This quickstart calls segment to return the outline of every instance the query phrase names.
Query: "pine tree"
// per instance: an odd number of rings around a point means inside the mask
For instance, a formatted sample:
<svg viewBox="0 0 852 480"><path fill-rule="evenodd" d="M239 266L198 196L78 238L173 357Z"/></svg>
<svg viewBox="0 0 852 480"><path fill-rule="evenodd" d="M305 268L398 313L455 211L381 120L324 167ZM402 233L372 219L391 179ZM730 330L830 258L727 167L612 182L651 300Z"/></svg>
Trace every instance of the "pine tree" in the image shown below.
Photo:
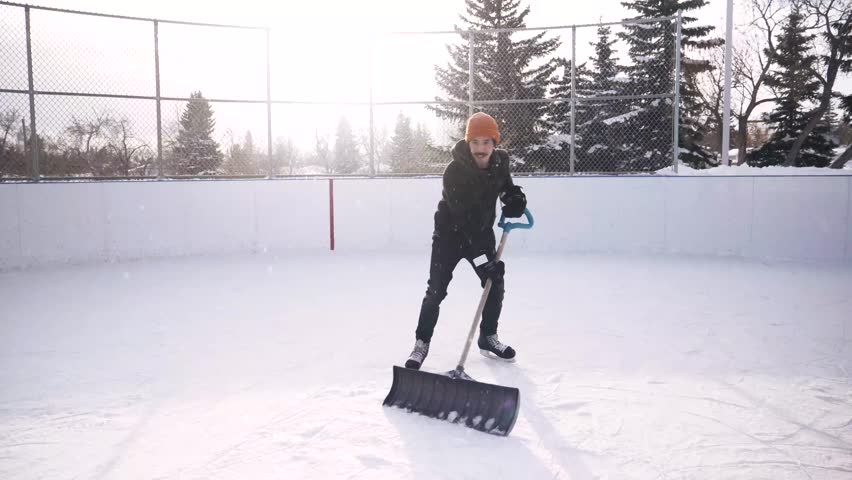
<svg viewBox="0 0 852 480"><path fill-rule="evenodd" d="M558 101L548 104L545 125L551 133L543 150L543 159L540 165L535 165L538 171L570 172L571 122L571 101ZM571 61L563 58L557 58L556 62L562 73L554 82L549 93L551 98L570 98L572 85L571 70ZM576 170L580 172L580 152L583 148L585 136L584 124L588 123L590 111L587 104L579 101L575 107L575 132L576 136L575 151L577 158ZM591 86L591 76L585 64L579 64L574 74L578 97L589 94Z"/></svg>
<svg viewBox="0 0 852 480"><path fill-rule="evenodd" d="M361 167L361 160L357 145L351 126L345 117L341 117L337 127L334 154L333 173L338 174L353 174Z"/></svg>
<svg viewBox="0 0 852 480"><path fill-rule="evenodd" d="M185 109L180 118L178 135L172 152L173 167L177 175L199 175L216 174L223 160L223 156L219 149L219 145L212 137L215 126L214 113L209 103L203 96L201 92L197 91L192 93Z"/></svg>
<svg viewBox="0 0 852 480"><path fill-rule="evenodd" d="M843 112L842 121L843 122L838 130L838 139L841 145L845 146L839 156L829 165L833 168L843 168L852 158L852 126L849 125L852 123L852 94L840 97L840 108ZM851 61L845 69L852 70L852 62Z"/></svg>
<svg viewBox="0 0 852 480"><path fill-rule="evenodd" d="M852 94L841 96L840 103L840 107L843 112L843 121L848 123L852 123Z"/></svg>
<svg viewBox="0 0 852 480"><path fill-rule="evenodd" d="M250 131L246 131L243 144L244 150L246 157L246 175L261 175L260 166L258 160L258 152L253 140L253 137Z"/></svg>
<svg viewBox="0 0 852 480"><path fill-rule="evenodd" d="M811 73L819 61L817 55L812 53L813 35L807 35L802 16L795 6L777 39L776 51L772 58L777 66L767 79L767 85L772 88L780 99L775 109L767 115L766 120L773 132L768 142L750 154L747 161L751 165L757 166L780 165L784 163L787 154L796 138L808 122L808 105L816 101L821 87L820 82ZM827 166L831 160L836 145L829 137L829 128L827 122L822 121L806 139L797 159L797 166Z"/></svg>
<svg viewBox="0 0 852 480"><path fill-rule="evenodd" d="M706 168L714 164L710 153L701 146L704 133L701 119L701 107L697 84L698 75L713 68L709 61L688 57L691 52L718 46L722 40L707 37L714 28L709 26L687 26L697 20L683 15L682 20L679 138L680 160L694 168ZM652 95L667 94L674 91L673 79L675 57L676 21L627 25L619 36L629 44L629 55L634 64L623 68L630 78L630 95ZM645 99L631 102L631 111L635 112L625 126L633 134L629 141L631 168L646 170L656 170L671 164L673 107L669 99ZM651 18L675 16L679 10L686 12L699 9L707 4L706 0L635 0L621 4L639 13L638 18Z"/></svg>
<svg viewBox="0 0 852 480"><path fill-rule="evenodd" d="M546 96L556 65L555 60L546 60L559 46L559 39L545 39L546 31L524 39L514 40L515 33L510 31L476 33L476 30L524 28L529 7L521 9L519 0L465 0L467 16L461 16L468 30L473 30L474 66L474 100L542 99ZM493 116L500 126L502 147L511 150L514 155L523 156L546 139L545 118L548 106L543 103L522 103L518 104L487 104L477 108ZM448 46L451 59L446 68L436 67L436 81L448 96L436 99L467 102L469 98L469 32L460 32L462 43ZM430 108L441 118L457 122L461 133L469 113L466 104L441 104Z"/></svg>
<svg viewBox="0 0 852 480"><path fill-rule="evenodd" d="M844 145L852 143L852 94L840 97L839 108L841 112L841 119L838 131L844 132L839 135L840 144Z"/></svg>
<svg viewBox="0 0 852 480"><path fill-rule="evenodd" d="M622 152L622 139L629 135L623 129L623 122L614 121L630 111L624 101L595 100L580 103L585 113L581 125L583 149L577 153L577 171L592 171L613 172L621 170ZM583 96L594 97L617 96L624 95L624 84L618 76L620 72L618 60L611 46L617 41L612 38L610 26L602 26L597 29L598 40L590 44L595 48L595 55L590 58L593 68L590 74L589 86L583 92L578 92Z"/></svg>
<svg viewBox="0 0 852 480"><path fill-rule="evenodd" d="M241 176L256 175L260 174L257 163L256 149L254 145L253 138L250 131L247 131L244 138L242 145L235 143L228 149L228 155L224 165L224 172L229 175L236 175Z"/></svg>
<svg viewBox="0 0 852 480"><path fill-rule="evenodd" d="M388 144L390 169L392 173L435 173L439 167L446 164L446 158L450 155L434 147L431 136L427 128L421 124L412 127L410 118L401 113L398 116L393 136Z"/></svg>
<svg viewBox="0 0 852 480"><path fill-rule="evenodd" d="M390 168L392 173L407 173L411 171L411 165L415 153L414 142L414 135L410 123L410 118L400 113L397 118L397 121L394 132L390 145Z"/></svg>
<svg viewBox="0 0 852 480"><path fill-rule="evenodd" d="M418 165L415 173L441 173L448 162L451 154L435 147L429 130L422 124L418 123L413 130L413 138L415 147L418 157Z"/></svg>

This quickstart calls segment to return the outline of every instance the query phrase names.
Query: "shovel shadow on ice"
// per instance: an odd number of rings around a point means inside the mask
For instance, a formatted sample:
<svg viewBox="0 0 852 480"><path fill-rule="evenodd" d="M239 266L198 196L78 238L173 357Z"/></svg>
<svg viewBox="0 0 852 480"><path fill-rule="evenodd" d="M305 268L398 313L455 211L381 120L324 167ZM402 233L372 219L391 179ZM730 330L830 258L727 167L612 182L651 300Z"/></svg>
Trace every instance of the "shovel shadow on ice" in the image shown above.
<svg viewBox="0 0 852 480"><path fill-rule="evenodd" d="M572 480L590 480L600 478L600 474L592 472L587 464L587 458L596 455L581 450L574 447L565 439L545 413L536 404L536 384L515 364L506 364L488 360L482 364L487 365L496 383L519 388L521 395L519 418L518 422L527 423L536 436L535 441L541 444L561 470L567 473Z"/></svg>
<svg viewBox="0 0 852 480"><path fill-rule="evenodd" d="M411 478L419 479L454 478L553 478L555 473L546 460L538 457L527 447L528 439L492 435L469 428L464 425L409 412L403 409L383 406L382 410L389 422L399 433L401 443L407 454L413 474Z"/></svg>

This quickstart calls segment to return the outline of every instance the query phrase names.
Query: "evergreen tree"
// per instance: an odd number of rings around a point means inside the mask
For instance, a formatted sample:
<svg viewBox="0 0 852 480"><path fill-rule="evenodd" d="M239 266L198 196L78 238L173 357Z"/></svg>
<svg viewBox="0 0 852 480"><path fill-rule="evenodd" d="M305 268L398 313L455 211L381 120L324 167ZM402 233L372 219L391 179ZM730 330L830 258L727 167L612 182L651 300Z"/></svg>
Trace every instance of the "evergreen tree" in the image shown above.
<svg viewBox="0 0 852 480"><path fill-rule="evenodd" d="M571 124L571 101L559 101L548 104L545 124L550 134L542 153L543 159L541 164L535 166L537 171L570 172ZM571 73L572 69L570 60L557 57L556 62L562 73L555 81L550 90L550 98L570 98L572 85ZM586 102L578 102L575 108L575 154L577 158L576 170L580 172L580 152L583 148L585 136L584 128L589 119L590 108ZM584 95L589 95L591 90L591 76L585 64L579 64L575 73L575 80L578 98Z"/></svg>
<svg viewBox="0 0 852 480"><path fill-rule="evenodd" d="M697 82L698 75L713 68L710 62L687 56L694 51L710 48L720 44L720 39L706 38L714 27L706 26L688 26L697 19L683 15L682 20L679 139L680 160L695 168L706 168L714 164L709 152L701 146L704 133L703 124L700 120L702 114ZM634 65L623 67L630 79L630 95L652 95L667 94L674 91L673 79L675 57L676 21L626 25L625 32L618 34L629 46L629 55ZM656 170L671 164L673 107L669 99L632 100L630 109L633 113L627 120L626 129L634 133L630 139L628 156L633 164L631 169ZM675 16L679 10L686 12L699 9L707 4L706 0L635 0L621 3L626 7L636 11L639 19Z"/></svg>
<svg viewBox="0 0 852 480"><path fill-rule="evenodd" d="M253 141L253 137L250 130L246 132L243 143L243 149L245 157L245 175L258 175L261 173L259 168L257 154L257 149Z"/></svg>
<svg viewBox="0 0 852 480"><path fill-rule="evenodd" d="M345 117L341 117L337 127L335 144L334 149L333 173L338 174L351 174L356 172L361 166L361 160L356 141L351 126Z"/></svg>
<svg viewBox="0 0 852 480"><path fill-rule="evenodd" d="M223 162L223 156L219 149L219 145L212 137L215 126L214 113L209 103L203 96L201 92L197 91L192 93L185 109L180 118L178 134L172 153L173 167L177 175L200 175L215 174Z"/></svg>
<svg viewBox="0 0 852 480"><path fill-rule="evenodd" d="M546 31L524 39L514 40L515 33L509 31L476 33L476 30L524 28L529 7L521 9L519 0L465 0L467 16L461 16L467 30L473 30L474 65L473 86L474 100L540 99L546 96L556 65L554 60L545 60L561 43L556 39L545 39ZM494 117L501 129L501 142L503 147L512 150L513 154L522 156L545 141L546 134L544 122L548 106L543 103L522 103L518 104L486 104L478 108ZM451 59L446 67L436 67L436 81L448 96L436 99L467 102L469 98L469 33L460 32L463 41L459 44L447 46ZM467 104L440 104L430 108L441 118L458 122L460 134L469 115Z"/></svg>
<svg viewBox="0 0 852 480"><path fill-rule="evenodd" d="M750 165L763 166L783 164L793 143L808 121L808 105L816 101L821 87L819 80L813 76L812 72L817 66L819 59L812 51L813 35L807 35L802 16L795 6L777 38L776 50L773 59L777 67L769 76L766 83L774 90L779 98L776 108L767 116L766 120L773 132L768 142L750 154L747 161ZM833 150L836 146L829 136L828 122L822 121L806 139L797 159L797 166L827 166L832 158Z"/></svg>
<svg viewBox="0 0 852 480"><path fill-rule="evenodd" d="M232 144L228 150L228 154L224 166L224 172L229 175L245 176L252 175L257 175L260 173L257 165L256 150L251 132L247 131L242 144L236 143Z"/></svg>
<svg viewBox="0 0 852 480"><path fill-rule="evenodd" d="M438 169L446 165L449 154L433 146L431 136L427 128L421 124L412 127L410 118L401 113L398 117L393 136L388 146L388 154L391 173L436 173Z"/></svg>
<svg viewBox="0 0 852 480"><path fill-rule="evenodd" d="M615 121L629 112L629 105L622 101L602 100L581 102L584 114L580 125L582 134L580 140L584 147L577 154L577 171L615 172L621 170L622 148L623 139L630 135L623 130L624 122ZM624 95L624 82L619 78L620 68L612 46L617 41L611 37L611 30L609 26L598 26L598 40L590 44L595 48L595 55L590 58L593 68L590 74L589 84L579 95L593 97L617 96Z"/></svg>
<svg viewBox="0 0 852 480"><path fill-rule="evenodd" d="M392 173L410 173L415 153L414 136L409 118L401 113L398 116L393 136L390 143L390 168Z"/></svg>
<svg viewBox="0 0 852 480"><path fill-rule="evenodd" d="M841 112L837 130L840 133L838 135L839 145L846 145L852 143L852 94L840 97L839 108Z"/></svg>
<svg viewBox="0 0 852 480"><path fill-rule="evenodd" d="M451 154L435 147L429 130L422 124L418 123L413 130L413 135L415 150L418 156L418 166L415 173L440 173L449 161Z"/></svg>
<svg viewBox="0 0 852 480"><path fill-rule="evenodd" d="M840 107L843 112L843 121L848 123L852 123L852 93L841 97L840 103Z"/></svg>
<svg viewBox="0 0 852 480"><path fill-rule="evenodd" d="M849 125L852 123L852 94L844 96L840 96L840 108L843 113L842 119L843 123L838 130L838 139L841 145L845 145L845 147L839 156L829 165L833 168L843 168L852 158L852 126ZM852 62L848 65L846 70L852 70Z"/></svg>

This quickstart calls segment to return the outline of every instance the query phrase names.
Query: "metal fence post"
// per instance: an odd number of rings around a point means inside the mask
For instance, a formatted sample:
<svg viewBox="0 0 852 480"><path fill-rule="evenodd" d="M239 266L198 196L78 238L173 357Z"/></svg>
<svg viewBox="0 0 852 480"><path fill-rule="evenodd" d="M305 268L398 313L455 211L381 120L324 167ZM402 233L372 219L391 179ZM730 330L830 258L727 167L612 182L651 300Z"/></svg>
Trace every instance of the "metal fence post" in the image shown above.
<svg viewBox="0 0 852 480"><path fill-rule="evenodd" d="M677 11L677 29L675 49L675 69L674 94L673 117L673 172L678 173L679 145L679 112L680 90L679 86L680 82L681 56L681 45L682 33L681 29L682 21L681 10Z"/></svg>
<svg viewBox="0 0 852 480"><path fill-rule="evenodd" d="M375 166L374 121L373 79L373 55L374 41L372 31L369 35L368 46L368 77L369 99L369 148L370 176L375 176L376 172Z"/></svg>
<svg viewBox="0 0 852 480"><path fill-rule="evenodd" d="M730 165L729 151L730 151L730 129L732 65L732 33L733 27L732 23L733 11L733 0L728 0L726 11L726 29L725 50L724 73L723 110L722 164L726 166Z"/></svg>
<svg viewBox="0 0 852 480"><path fill-rule="evenodd" d="M570 156L569 174L574 176L575 170L576 157L575 154L576 114L575 110L576 104L576 26L572 26L572 49L571 72L571 99L570 122L571 133Z"/></svg>
<svg viewBox="0 0 852 480"><path fill-rule="evenodd" d="M468 105L469 109L469 116L473 115L474 107L473 108L474 90L474 34L472 30L469 30L469 99Z"/></svg>
<svg viewBox="0 0 852 480"><path fill-rule="evenodd" d="M269 172L270 177L276 174L273 167L273 150L272 125L271 92L271 79L270 56L270 28L265 28L266 38L266 95L267 117L267 156Z"/></svg>
<svg viewBox="0 0 852 480"><path fill-rule="evenodd" d="M155 64L155 84L156 104L157 138L157 178L162 180L163 176L162 131L161 98L160 80L159 57L158 21L154 19L154 42Z"/></svg>
<svg viewBox="0 0 852 480"><path fill-rule="evenodd" d="M37 182L40 180L39 161L39 142L36 125L35 99L34 88L31 37L30 7L26 5L25 10L26 44L27 54L28 82L29 105L30 111L30 147L32 151L32 179Z"/></svg>

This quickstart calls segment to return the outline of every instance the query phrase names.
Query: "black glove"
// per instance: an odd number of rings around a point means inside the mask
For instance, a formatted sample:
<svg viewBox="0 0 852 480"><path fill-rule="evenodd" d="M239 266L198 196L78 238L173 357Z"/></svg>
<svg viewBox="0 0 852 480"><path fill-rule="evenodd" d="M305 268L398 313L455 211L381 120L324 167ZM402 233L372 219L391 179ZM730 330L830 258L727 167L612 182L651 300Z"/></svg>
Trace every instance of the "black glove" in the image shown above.
<svg viewBox="0 0 852 480"><path fill-rule="evenodd" d="M485 273L485 275L493 281L498 283L502 281L504 277L505 273L505 265L503 261L499 261L495 262L492 260L481 266L481 270Z"/></svg>
<svg viewBox="0 0 852 480"><path fill-rule="evenodd" d="M521 191L521 187L516 185L512 185L502 192L500 197L504 205L502 208L502 213L508 218L514 218L521 217L524 213L526 206L526 199L525 194Z"/></svg>
<svg viewBox="0 0 852 480"><path fill-rule="evenodd" d="M496 283L502 282L505 274L505 265L503 261L498 261L490 260L480 265L475 267L476 272L483 280L490 279Z"/></svg>

